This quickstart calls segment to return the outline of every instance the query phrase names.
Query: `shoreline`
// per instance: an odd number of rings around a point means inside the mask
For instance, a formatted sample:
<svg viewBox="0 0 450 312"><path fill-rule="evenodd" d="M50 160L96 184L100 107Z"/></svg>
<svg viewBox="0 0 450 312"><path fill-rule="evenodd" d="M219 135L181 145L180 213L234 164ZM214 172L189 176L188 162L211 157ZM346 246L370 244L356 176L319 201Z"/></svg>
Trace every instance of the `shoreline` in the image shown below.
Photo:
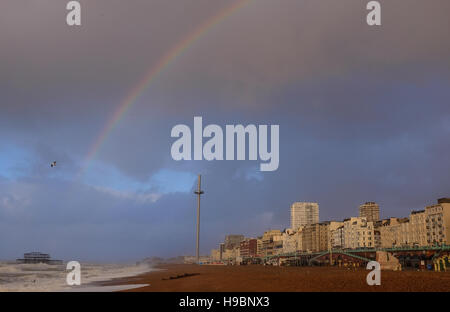
<svg viewBox="0 0 450 312"><path fill-rule="evenodd" d="M137 285L147 284L147 286L118 291L133 292L343 292L450 292L450 272L414 271L381 271L381 286L367 286L366 277L370 270L362 269L351 269L332 267L287 267L252 265L244 266L225 266L182 264L162 264L154 266L153 271L126 278L121 278L102 283L103 286Z"/></svg>
<svg viewBox="0 0 450 312"><path fill-rule="evenodd" d="M81 263L81 285L67 285L66 280L68 272L65 265L56 265L45 263L35 263L29 264L19 263L12 261L0 262L0 292L111 292L130 289L145 286L148 284L129 285L114 285L108 284L115 279L128 278L151 272L154 268L146 264L137 265L113 264L103 264Z"/></svg>

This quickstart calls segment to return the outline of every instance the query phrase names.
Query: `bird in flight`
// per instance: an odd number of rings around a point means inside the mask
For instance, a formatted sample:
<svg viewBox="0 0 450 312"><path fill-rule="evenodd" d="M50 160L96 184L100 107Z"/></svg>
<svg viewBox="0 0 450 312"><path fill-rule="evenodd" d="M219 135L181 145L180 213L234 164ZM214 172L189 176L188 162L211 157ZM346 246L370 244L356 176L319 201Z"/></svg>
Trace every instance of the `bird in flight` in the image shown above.
<svg viewBox="0 0 450 312"><path fill-rule="evenodd" d="M54 161L51 163L51 167L55 167L56 165L56 161Z"/></svg>

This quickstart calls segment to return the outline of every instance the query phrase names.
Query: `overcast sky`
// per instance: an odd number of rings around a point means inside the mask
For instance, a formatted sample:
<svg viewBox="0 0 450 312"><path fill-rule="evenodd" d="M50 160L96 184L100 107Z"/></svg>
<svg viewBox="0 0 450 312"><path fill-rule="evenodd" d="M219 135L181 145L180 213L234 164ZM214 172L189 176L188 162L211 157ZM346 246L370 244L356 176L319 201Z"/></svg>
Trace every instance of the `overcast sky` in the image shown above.
<svg viewBox="0 0 450 312"><path fill-rule="evenodd" d="M14 259L29 251L49 252L53 257L69 260L122 261L152 256L170 256L195 254L196 199L193 193L198 172L203 176L201 251L205 255L230 233L256 237L272 227L281 230L289 226L289 207L293 201L318 201L321 221L338 220L357 215L358 205L368 200L380 203L382 217L403 216L432 204L440 197L450 196L450 25L448 0L410 0L382 1L382 27L369 27L366 23L366 0L254 0L207 31L172 61L145 90L109 134L86 170L79 174L92 145L115 111L131 91L168 52L196 28L234 3L230 0L106 0L82 1L82 26L66 26L66 1L48 0L3 0L0 4L0 259ZM259 161L174 161L171 157L171 127L181 123L193 127L193 116L203 116L203 124L280 124L280 165L276 172L259 172ZM58 166L49 168L55 159Z"/></svg>

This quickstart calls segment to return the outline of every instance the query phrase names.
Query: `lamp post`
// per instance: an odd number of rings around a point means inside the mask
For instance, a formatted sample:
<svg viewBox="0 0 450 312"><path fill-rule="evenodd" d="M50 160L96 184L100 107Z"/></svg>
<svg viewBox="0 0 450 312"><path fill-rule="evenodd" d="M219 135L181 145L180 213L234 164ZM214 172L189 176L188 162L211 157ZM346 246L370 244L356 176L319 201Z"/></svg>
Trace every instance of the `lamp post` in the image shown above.
<svg viewBox="0 0 450 312"><path fill-rule="evenodd" d="M332 249L333 247L332 244L333 242L332 237L332 233L330 230L330 238L329 242L330 246L329 250L330 256L330 266L333 266Z"/></svg>
<svg viewBox="0 0 450 312"><path fill-rule="evenodd" d="M199 264L199 246L200 226L200 198L203 193L204 195L204 193L201 189L201 175L198 175L198 187L196 191L194 192L197 196L197 221L196 240L196 256L197 264Z"/></svg>

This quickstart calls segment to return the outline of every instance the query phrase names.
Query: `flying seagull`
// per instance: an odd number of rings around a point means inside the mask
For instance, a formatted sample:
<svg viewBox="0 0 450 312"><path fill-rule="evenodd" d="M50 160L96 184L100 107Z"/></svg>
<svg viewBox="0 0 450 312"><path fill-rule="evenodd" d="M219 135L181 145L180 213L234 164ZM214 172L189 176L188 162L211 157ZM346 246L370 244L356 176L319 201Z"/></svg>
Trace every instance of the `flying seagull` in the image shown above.
<svg viewBox="0 0 450 312"><path fill-rule="evenodd" d="M56 165L56 161L54 161L51 163L51 167L55 167Z"/></svg>

